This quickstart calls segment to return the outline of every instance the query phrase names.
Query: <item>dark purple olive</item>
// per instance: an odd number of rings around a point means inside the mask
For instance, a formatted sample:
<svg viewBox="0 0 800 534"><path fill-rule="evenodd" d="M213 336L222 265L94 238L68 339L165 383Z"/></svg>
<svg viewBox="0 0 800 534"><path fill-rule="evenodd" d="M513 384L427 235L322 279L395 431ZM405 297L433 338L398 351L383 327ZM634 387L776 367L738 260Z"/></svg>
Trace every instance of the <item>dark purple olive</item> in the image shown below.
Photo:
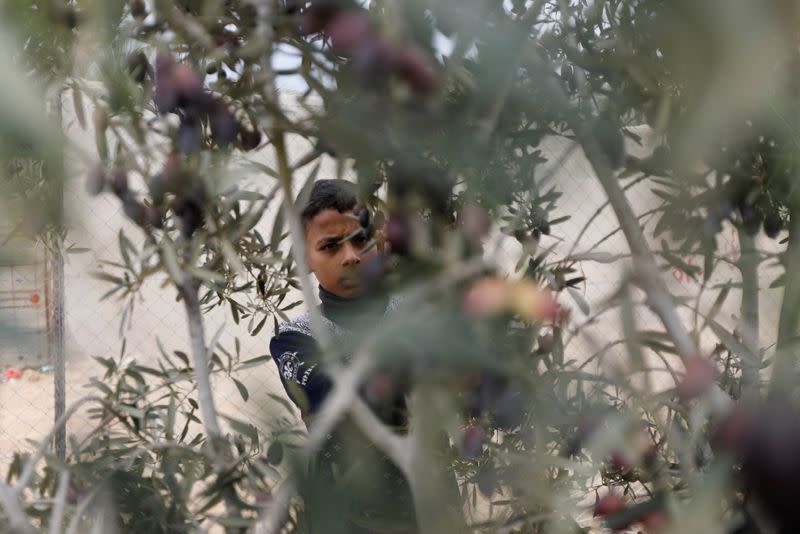
<svg viewBox="0 0 800 534"><path fill-rule="evenodd" d="M370 213L367 207L359 206L354 209L354 214L358 219L360 226L365 229L369 228L370 220Z"/></svg>
<svg viewBox="0 0 800 534"><path fill-rule="evenodd" d="M240 141L240 145L243 150L248 151L256 149L260 145L262 138L262 133L258 130L240 129L239 135Z"/></svg>
<svg viewBox="0 0 800 534"><path fill-rule="evenodd" d="M276 441L271 443L267 450L266 457L267 462L272 465L278 465L282 462L284 455L284 448L282 443Z"/></svg>
<svg viewBox="0 0 800 534"><path fill-rule="evenodd" d="M467 203L463 208L460 215L460 222L462 230L468 239L476 244L480 244L482 240L486 237L490 229L492 220L487 211L482 207L477 204L471 203Z"/></svg>
<svg viewBox="0 0 800 534"><path fill-rule="evenodd" d="M349 53L358 48L362 47L367 41L375 39L368 13L364 10L349 10L338 13L325 25L324 32L330 39L332 49L336 52L345 54Z"/></svg>
<svg viewBox="0 0 800 534"><path fill-rule="evenodd" d="M486 438L486 433L482 426L478 424L473 424L468 426L464 431L461 446L462 453L466 458L475 458L481 455Z"/></svg>
<svg viewBox="0 0 800 534"><path fill-rule="evenodd" d="M390 247L392 253L402 256L408 255L409 251L411 239L411 228L408 219L397 215L391 215L387 221L384 229L384 233L386 240Z"/></svg>
<svg viewBox="0 0 800 534"><path fill-rule="evenodd" d="M92 196L98 196L105 188L108 178L103 167L99 165L91 169L87 176L86 187L87 192Z"/></svg>
<svg viewBox="0 0 800 534"><path fill-rule="evenodd" d="M302 14L302 18L300 30L305 35L316 33L322 31L325 26L343 7L343 2L335 0L316 0L311 2L311 5L306 8Z"/></svg>
<svg viewBox="0 0 800 534"><path fill-rule="evenodd" d="M476 477L476 482L479 490L485 497L490 498L497 490L499 486L498 482L499 482L497 470L492 464L486 464L479 468Z"/></svg>
<svg viewBox="0 0 800 534"><path fill-rule="evenodd" d="M163 216L160 210L155 206L145 206L145 220L148 224L154 228L159 229L163 229Z"/></svg>
<svg viewBox="0 0 800 534"><path fill-rule="evenodd" d="M797 504L800 499L800 456L796 453L800 445L800 415L786 400L771 400L763 406L750 431L749 438L745 440L742 448L743 452L742 474L747 488L768 512L779 526L780 531L790 532L789 526L796 527Z"/></svg>
<svg viewBox="0 0 800 534"><path fill-rule="evenodd" d="M191 238L195 231L203 225L204 219L202 208L196 203L191 201L187 201L180 217L180 227L182 236L187 239Z"/></svg>
<svg viewBox="0 0 800 534"><path fill-rule="evenodd" d="M162 173L167 184L169 190L174 191L174 187L179 179L182 175L182 166L181 157L175 153L170 153L165 160Z"/></svg>
<svg viewBox="0 0 800 534"><path fill-rule="evenodd" d="M156 57L156 74L157 78L161 78L171 76L173 70L176 64L174 57L168 52L160 52Z"/></svg>
<svg viewBox="0 0 800 534"><path fill-rule="evenodd" d="M151 177L148 181L148 189L152 200L154 204L159 205L163 202L167 189L167 185L166 180L163 174L159 173Z"/></svg>
<svg viewBox="0 0 800 534"><path fill-rule="evenodd" d="M174 213L178 217L182 216L186 211L187 207L187 203L184 197L180 195L176 195L170 202L169 207Z"/></svg>
<svg viewBox="0 0 800 534"><path fill-rule="evenodd" d="M127 64L128 72L135 82L140 83L144 82L147 78L151 78L153 74L153 70L146 56L143 51L139 50L128 55L127 60Z"/></svg>
<svg viewBox="0 0 800 534"><path fill-rule="evenodd" d="M131 221L140 226L144 226L146 222L146 214L144 205L136 199L134 195L129 192L122 197L123 210L126 215Z"/></svg>
<svg viewBox="0 0 800 534"><path fill-rule="evenodd" d="M506 430L510 430L520 425L524 419L525 409L524 399L521 390L509 384L494 401L492 405L491 413L493 421L499 428Z"/></svg>
<svg viewBox="0 0 800 534"><path fill-rule="evenodd" d="M618 169L624 165L626 154L624 138L619 125L607 115L602 115L596 119L593 125L593 133L597 142L604 153L611 168Z"/></svg>
<svg viewBox="0 0 800 534"><path fill-rule="evenodd" d="M437 71L434 67L433 62L427 53L420 48L415 46L406 46L397 51L394 58L395 64L395 68L400 78L407 82L413 91L419 94L428 94L435 90L439 82L439 76Z"/></svg>
<svg viewBox="0 0 800 534"><path fill-rule="evenodd" d="M159 112L163 114L173 112L177 107L179 96L179 92L173 76L173 72L176 64L172 55L166 52L162 52L157 55L155 68L156 82L153 97L154 104Z"/></svg>
<svg viewBox="0 0 800 534"><path fill-rule="evenodd" d="M221 147L226 147L235 141L238 133L239 126L234 114L224 106L224 104L218 103L210 116L211 135L215 142Z"/></svg>
<svg viewBox="0 0 800 534"><path fill-rule="evenodd" d="M144 0L131 0L130 5L130 12L132 16L138 20L144 19L147 15L147 9L146 4Z"/></svg>
<svg viewBox="0 0 800 534"><path fill-rule="evenodd" d="M745 233L751 236L756 235L760 229L764 217L761 209L754 205L746 204L739 209L742 217L742 226Z"/></svg>
<svg viewBox="0 0 800 534"><path fill-rule="evenodd" d="M125 170L119 167L118 167L113 170L111 178L111 189L116 195L122 199L129 191L127 174Z"/></svg>
<svg viewBox="0 0 800 534"><path fill-rule="evenodd" d="M388 45L377 39L373 39L366 42L360 47L353 51L351 55L352 59L351 64L353 71L358 80L366 87L373 88L381 86L387 79L393 69L394 59L394 52Z"/></svg>
<svg viewBox="0 0 800 534"><path fill-rule="evenodd" d="M176 64L172 69L171 77L176 89L178 93L178 106L185 106L203 102L204 92L202 77L189 66L185 64Z"/></svg>
<svg viewBox="0 0 800 534"><path fill-rule="evenodd" d="M180 123L179 127L176 133L175 142L176 149L180 152L186 154L190 154L195 152L199 149L201 138L201 128L199 123L196 119L184 118Z"/></svg>
<svg viewBox="0 0 800 534"><path fill-rule="evenodd" d="M178 93L172 79L161 79L157 81L153 95L153 101L156 108L159 113L164 114L173 112L176 109L178 100Z"/></svg>
<svg viewBox="0 0 800 534"><path fill-rule="evenodd" d="M574 67L573 65L566 61L561 64L560 75L566 86L569 93L572 94L577 90L577 86Z"/></svg>
<svg viewBox="0 0 800 534"><path fill-rule="evenodd" d="M775 238L783 228L783 223L780 216L776 210L772 209L766 216L763 223L765 234L770 238Z"/></svg>
<svg viewBox="0 0 800 534"><path fill-rule="evenodd" d="M72 30L78 27L80 23L80 15L74 6L66 6L63 11L63 20L68 29Z"/></svg>

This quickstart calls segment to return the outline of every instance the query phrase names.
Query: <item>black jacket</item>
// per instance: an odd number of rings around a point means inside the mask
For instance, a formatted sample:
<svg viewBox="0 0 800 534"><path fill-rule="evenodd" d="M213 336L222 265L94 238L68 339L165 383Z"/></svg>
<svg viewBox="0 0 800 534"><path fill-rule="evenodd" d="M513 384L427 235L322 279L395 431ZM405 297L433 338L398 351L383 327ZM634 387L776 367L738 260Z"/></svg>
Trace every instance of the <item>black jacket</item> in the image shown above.
<svg viewBox="0 0 800 534"><path fill-rule="evenodd" d="M278 333L270 340L270 352L276 364L280 378L290 398L301 409L304 419L316 413L333 385L321 368L320 350L312 334L309 314L305 313L296 319L280 324ZM350 335L353 328L368 328L377 324L396 307L396 301L387 298L375 299L348 299L334 295L320 286L319 293L321 303L319 307L323 321L323 325L340 348L352 340Z"/></svg>
<svg viewBox="0 0 800 534"><path fill-rule="evenodd" d="M411 496L402 473L369 442L349 420L345 419L330 436L315 462L316 476L309 479L303 492L307 512L305 520L314 521L307 526L310 532L343 533L396 531L397 525L404 525L400 532L412 532L416 530ZM280 324L278 333L271 340L270 349L282 382L290 398L301 410L304 420L309 421L322 405L333 384L322 368L320 349L313 337L308 312L294 320ZM320 287L320 310L325 327L339 349L347 352L346 346L353 341L352 330L375 326L394 310L396 303L393 299L346 299L332 294ZM406 422L404 398L400 395L391 399L389 408L370 404L377 415L387 423L404 428ZM380 529L381 524L394 526L388 530Z"/></svg>

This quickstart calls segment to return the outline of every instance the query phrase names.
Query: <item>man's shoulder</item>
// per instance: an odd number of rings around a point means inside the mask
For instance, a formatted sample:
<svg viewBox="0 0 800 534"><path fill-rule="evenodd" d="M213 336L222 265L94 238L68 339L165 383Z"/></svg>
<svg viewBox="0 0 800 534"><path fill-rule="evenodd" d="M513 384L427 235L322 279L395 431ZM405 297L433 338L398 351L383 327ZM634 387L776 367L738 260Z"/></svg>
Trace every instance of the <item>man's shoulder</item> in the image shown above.
<svg viewBox="0 0 800 534"><path fill-rule="evenodd" d="M273 339L284 338L292 338L298 335L307 336L313 338L314 334L311 324L310 312L306 312L295 318L278 323L278 329L275 333ZM334 336L342 335L346 332L335 323L323 315L320 315L324 327ZM388 300L384 316L390 315L399 307L401 300L393 296Z"/></svg>
<svg viewBox="0 0 800 534"><path fill-rule="evenodd" d="M308 312L306 312L301 315L293 319L279 323L278 329L275 333L275 338L283 334L288 334L293 333L306 335L312 337L313 333L311 326L310 317Z"/></svg>

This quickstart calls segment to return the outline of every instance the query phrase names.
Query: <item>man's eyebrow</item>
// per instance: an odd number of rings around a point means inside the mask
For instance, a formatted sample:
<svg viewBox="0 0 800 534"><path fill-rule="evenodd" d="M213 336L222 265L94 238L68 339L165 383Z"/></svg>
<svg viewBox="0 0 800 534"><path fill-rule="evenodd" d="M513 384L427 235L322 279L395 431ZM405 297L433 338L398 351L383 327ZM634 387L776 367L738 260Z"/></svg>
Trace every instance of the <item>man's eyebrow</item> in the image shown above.
<svg viewBox="0 0 800 534"><path fill-rule="evenodd" d="M326 245L330 243L337 243L341 241L341 237L337 236L327 236L322 238L317 241L317 247L321 246Z"/></svg>

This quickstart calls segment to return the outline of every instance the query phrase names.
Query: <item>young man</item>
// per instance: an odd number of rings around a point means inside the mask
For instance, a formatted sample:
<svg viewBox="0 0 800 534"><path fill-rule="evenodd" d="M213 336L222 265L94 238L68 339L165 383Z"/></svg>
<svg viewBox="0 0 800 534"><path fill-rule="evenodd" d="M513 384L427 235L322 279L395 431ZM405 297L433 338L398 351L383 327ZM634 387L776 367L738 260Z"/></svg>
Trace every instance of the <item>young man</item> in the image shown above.
<svg viewBox="0 0 800 534"><path fill-rule="evenodd" d="M352 344L355 332L376 326L393 307L391 299L364 294L361 287L359 267L380 253L377 247L365 250L370 238L355 213L356 199L354 184L340 180L322 180L315 183L301 215L305 233L305 243L309 267L319 282L320 310L324 325L339 348ZM306 514L314 523L308 526L311 532L337 533L378 532L414 532L413 506L403 475L367 441L353 425L345 421L334 433L318 459L315 476L310 477L305 493ZM309 421L322 405L333 384L322 368L320 350L313 337L308 312L294 320L282 324L270 343L270 350L289 397L300 407L304 420ZM397 426L405 425L404 402L400 396L373 408L385 422Z"/></svg>

